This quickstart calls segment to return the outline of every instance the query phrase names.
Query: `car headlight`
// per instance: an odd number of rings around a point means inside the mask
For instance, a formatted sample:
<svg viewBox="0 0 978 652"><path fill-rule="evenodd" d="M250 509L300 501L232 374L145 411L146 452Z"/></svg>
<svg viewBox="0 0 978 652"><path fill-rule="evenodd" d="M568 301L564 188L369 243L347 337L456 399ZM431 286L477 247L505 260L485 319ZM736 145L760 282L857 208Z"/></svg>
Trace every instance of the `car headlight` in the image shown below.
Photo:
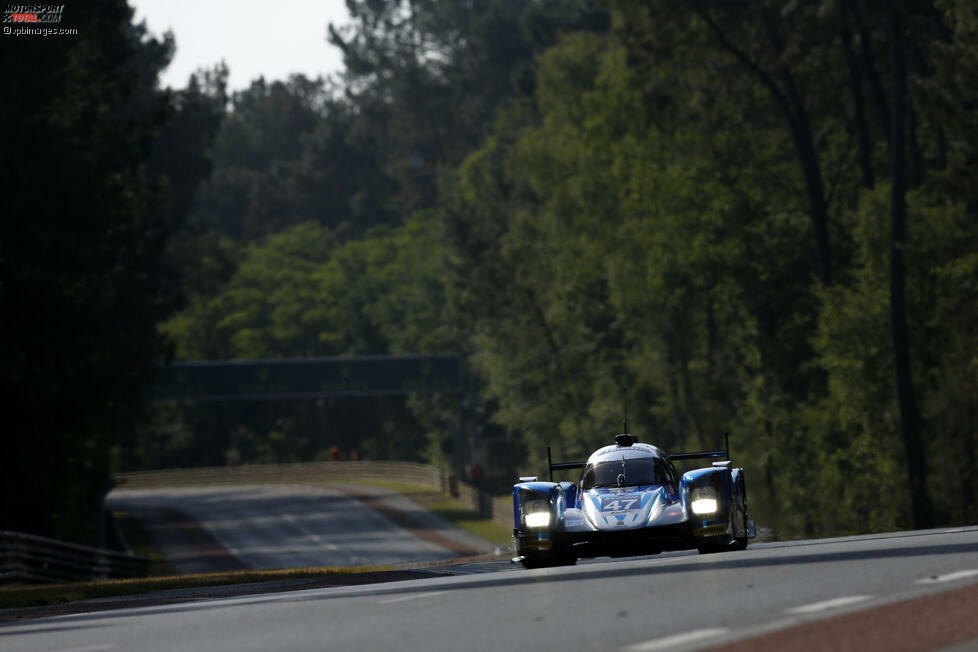
<svg viewBox="0 0 978 652"><path fill-rule="evenodd" d="M538 499L527 501L523 506L523 519L526 526L530 528L537 528L546 527L550 524L552 507L549 500L542 500Z"/></svg>
<svg viewBox="0 0 978 652"><path fill-rule="evenodd" d="M525 515L524 520L527 527L532 528L539 528L546 527L550 524L551 514L548 512L533 512Z"/></svg>
<svg viewBox="0 0 978 652"><path fill-rule="evenodd" d="M691 492L691 501L690 505L694 514L707 514L716 513L718 504L716 489L711 486L693 488Z"/></svg>

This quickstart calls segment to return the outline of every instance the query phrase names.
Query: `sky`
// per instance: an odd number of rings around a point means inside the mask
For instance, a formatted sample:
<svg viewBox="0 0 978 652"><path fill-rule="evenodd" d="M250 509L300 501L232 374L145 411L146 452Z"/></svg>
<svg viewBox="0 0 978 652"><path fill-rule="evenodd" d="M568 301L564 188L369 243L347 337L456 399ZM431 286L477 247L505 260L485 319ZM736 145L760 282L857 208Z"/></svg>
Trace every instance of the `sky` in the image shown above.
<svg viewBox="0 0 978 652"><path fill-rule="evenodd" d="M248 86L252 80L264 74L266 80L286 78L291 73L301 72L311 77L339 72L343 67L340 51L327 43L327 25L331 22L337 25L347 23L348 14L343 0L131 0L137 22L145 20L149 31L156 35L172 30L176 41L176 51L168 69L161 75L161 85L180 88L185 86L190 75L200 67L210 67L223 59L230 67L229 90L239 90Z"/></svg>

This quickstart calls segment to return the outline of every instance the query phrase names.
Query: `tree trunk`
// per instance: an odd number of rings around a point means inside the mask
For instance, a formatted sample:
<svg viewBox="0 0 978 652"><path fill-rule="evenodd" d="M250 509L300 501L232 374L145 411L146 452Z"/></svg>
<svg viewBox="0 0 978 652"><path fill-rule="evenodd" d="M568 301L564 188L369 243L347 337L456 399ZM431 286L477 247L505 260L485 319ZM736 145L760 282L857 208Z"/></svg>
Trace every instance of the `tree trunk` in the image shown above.
<svg viewBox="0 0 978 652"><path fill-rule="evenodd" d="M909 178L909 189L918 188L923 182L923 156L918 137L916 113L912 107L908 107L908 133L910 153Z"/></svg>
<svg viewBox="0 0 978 652"><path fill-rule="evenodd" d="M809 200L810 218L812 223L817 255L817 270L820 281L825 286L831 285L831 259L828 226L828 208L817 154L806 108L798 90L791 72L782 60L784 45L773 19L769 14L765 12L764 21L769 40L779 63L778 70L788 108L788 117L792 130L800 165L805 179Z"/></svg>
<svg viewBox="0 0 978 652"><path fill-rule="evenodd" d="M816 247L818 276L823 286L831 286L831 257L828 226L828 209L817 156L806 114L798 116L795 137L796 148L806 183L809 200L810 219L812 224Z"/></svg>
<svg viewBox="0 0 978 652"><path fill-rule="evenodd" d="M790 71L783 63L778 65L778 74L781 80L781 86L755 61L731 42L717 24L701 6L696 10L716 35L722 46L726 49L772 93L788 120L799 161L805 181L809 202L809 213L815 239L817 259L817 272L819 279L824 286L831 285L831 256L828 226L827 204L816 151L807 113ZM768 37L778 59L783 55L783 45L773 20L768 14L764 18Z"/></svg>
<svg viewBox="0 0 978 652"><path fill-rule="evenodd" d="M854 103L854 121L857 133L859 148L859 163L862 174L862 184L865 189L872 189L875 185L875 180L872 168L872 142L865 114L865 108L862 84L862 76L852 46L852 34L848 28L843 28L840 36L850 76L850 80Z"/></svg>
<svg viewBox="0 0 978 652"><path fill-rule="evenodd" d="M906 207L905 194L907 189L904 128L907 117L907 101L906 72L903 43L903 27L899 8L892 8L890 19L892 71L891 165L892 188L891 209L891 250L890 307L897 395L901 418L901 426L910 488L913 525L915 529L930 527L933 515L926 482L926 466L925 449L921 435L918 410L911 370L905 295L905 270L903 254L906 243Z"/></svg>
<svg viewBox="0 0 978 652"><path fill-rule="evenodd" d="M857 2L846 2L845 6L855 24L860 42L860 50L865 74L869 84L879 118L888 140L892 134L891 113L886 104L885 94L881 78L876 66L872 48L870 31L862 11Z"/></svg>

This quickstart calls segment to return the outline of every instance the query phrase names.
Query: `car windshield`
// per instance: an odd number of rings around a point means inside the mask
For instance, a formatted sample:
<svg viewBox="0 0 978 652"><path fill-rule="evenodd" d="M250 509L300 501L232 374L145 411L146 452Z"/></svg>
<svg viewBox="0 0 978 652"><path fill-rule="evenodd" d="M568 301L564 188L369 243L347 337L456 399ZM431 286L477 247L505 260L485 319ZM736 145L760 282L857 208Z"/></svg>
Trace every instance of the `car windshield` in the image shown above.
<svg viewBox="0 0 978 652"><path fill-rule="evenodd" d="M625 486L631 486L661 484L671 483L671 476L665 464L659 458L629 458L624 461ZM582 489L586 490L591 488L612 487L618 486L617 478L622 472L622 460L610 460L587 465L582 476Z"/></svg>

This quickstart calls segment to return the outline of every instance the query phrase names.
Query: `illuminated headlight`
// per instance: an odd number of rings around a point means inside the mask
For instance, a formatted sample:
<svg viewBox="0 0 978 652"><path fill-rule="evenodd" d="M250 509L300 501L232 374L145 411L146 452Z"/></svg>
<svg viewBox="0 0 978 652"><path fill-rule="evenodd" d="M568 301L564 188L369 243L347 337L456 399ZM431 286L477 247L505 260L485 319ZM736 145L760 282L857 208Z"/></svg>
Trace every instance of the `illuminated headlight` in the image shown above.
<svg viewBox="0 0 978 652"><path fill-rule="evenodd" d="M523 514L523 523L526 527L531 528L547 527L550 523L550 515L553 509L549 498L545 498L538 493L534 496L527 496L520 507Z"/></svg>
<svg viewBox="0 0 978 652"><path fill-rule="evenodd" d="M692 501L691 506L693 513L698 514L706 514L715 513L717 510L717 500L710 498L704 498Z"/></svg>
<svg viewBox="0 0 978 652"><path fill-rule="evenodd" d="M550 524L551 514L553 510L550 500L545 498L528 499L522 506L523 516L523 521L528 528L541 528L546 527Z"/></svg>
<svg viewBox="0 0 978 652"><path fill-rule="evenodd" d="M539 528L546 527L550 524L551 514L548 512L533 512L525 515L524 520L527 527L532 528Z"/></svg>
<svg viewBox="0 0 978 652"><path fill-rule="evenodd" d="M694 514L708 514L717 512L716 488L710 486L692 488L691 494L691 508Z"/></svg>

